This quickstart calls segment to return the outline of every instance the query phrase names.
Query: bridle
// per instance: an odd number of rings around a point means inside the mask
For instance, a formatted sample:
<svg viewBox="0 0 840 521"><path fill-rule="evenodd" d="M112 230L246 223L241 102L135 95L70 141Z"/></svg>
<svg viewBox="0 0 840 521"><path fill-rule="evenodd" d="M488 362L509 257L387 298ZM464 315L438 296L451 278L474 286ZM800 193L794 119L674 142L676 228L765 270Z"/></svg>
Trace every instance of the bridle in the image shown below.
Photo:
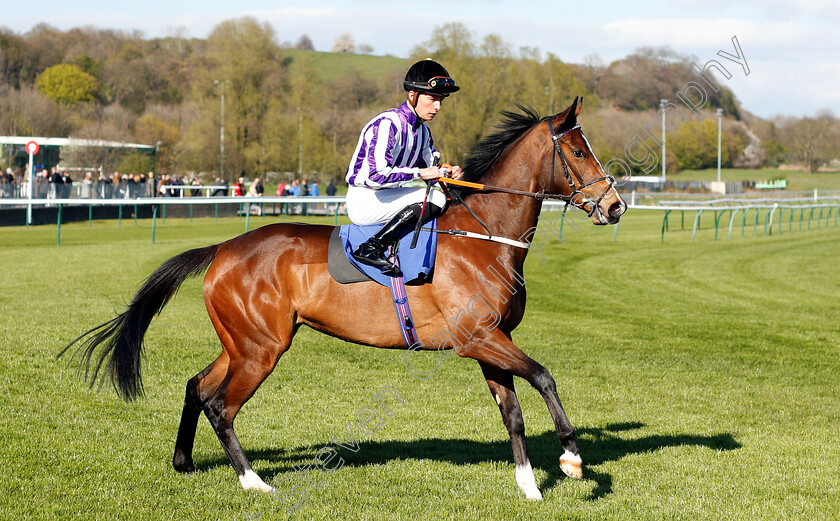
<svg viewBox="0 0 840 521"><path fill-rule="evenodd" d="M567 206L571 204L587 213L591 217L598 209L601 201L608 192L613 189L616 182L613 176L606 175L587 182L582 177L574 168L568 160L560 144L562 138L573 131L582 129L580 124L576 125L560 133L555 133L553 121L555 116L549 116L546 121L556 154L552 154L552 161L550 183L550 187L554 188L555 168L556 155L560 157L564 174L571 191L568 196L541 192L543 198L548 198L566 200ZM603 191L597 199L593 199L581 190L603 181L609 181L609 189ZM584 206L590 202L592 206L588 211ZM573 200L580 195L580 205ZM569 171L579 180L577 185ZM581 135L588 144L581 130Z"/></svg>
<svg viewBox="0 0 840 521"><path fill-rule="evenodd" d="M459 201L479 224L486 230L488 235L484 236L458 230L423 229L453 235L463 235L506 243L511 245L528 249L528 243L502 238L494 237L487 226L472 210L457 191L450 191L446 189L446 184L453 184L488 192L497 192L532 197L539 201L549 199L565 201L564 213L570 205L582 210L591 218L600 208L600 203L608 191L615 190L616 179L608 174L586 182L568 160L561 146L561 139L573 131L582 129L580 125L576 125L571 128L560 133L555 133L553 124L554 116L550 116L546 120L554 147L550 177L550 188L554 187L556 164L556 156L560 157L564 174L571 191L569 195L551 192L546 192L545 187L539 192L532 192L494 186L448 178L439 178L440 184L447 196ZM595 199L583 192L583 189L603 181L609 181L609 187L601 193L599 197ZM591 148L581 130L581 134L591 154ZM589 210L584 207L588 204L592 204ZM579 204L574 201L575 197L579 198ZM599 218L603 217L600 213Z"/></svg>
<svg viewBox="0 0 840 521"><path fill-rule="evenodd" d="M598 209L600 204L606 193L613 189L616 182L614 176L606 175L586 182L568 160L561 146L561 139L573 131L582 129L580 125L576 125L569 129L560 133L555 133L553 124L554 116L550 116L546 120L554 147L550 177L550 187L554 188L556 164L556 156L560 157L564 174L571 191L569 195L552 192L546 192L545 188L539 192L532 192L457 180L448 178L441 178L442 184L453 184L477 189L487 192L499 192L535 198L539 201L548 199L565 201L567 206L572 205L584 211L591 217ZM596 200L582 191L583 189L603 181L608 181L610 185ZM588 142L581 130L581 135L591 152ZM588 211L585 206L589 203L593 205ZM462 199L456 195L457 199L463 203ZM575 203L575 198L579 199L579 203ZM578 179L577 184L572 174ZM458 193L453 191L453 195Z"/></svg>

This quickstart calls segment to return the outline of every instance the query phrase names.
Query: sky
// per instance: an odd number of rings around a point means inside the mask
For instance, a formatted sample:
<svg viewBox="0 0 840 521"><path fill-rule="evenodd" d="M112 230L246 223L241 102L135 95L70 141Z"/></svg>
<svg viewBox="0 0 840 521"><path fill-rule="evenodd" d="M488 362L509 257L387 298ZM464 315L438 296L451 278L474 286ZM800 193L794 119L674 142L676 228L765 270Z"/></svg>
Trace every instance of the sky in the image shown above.
<svg viewBox="0 0 840 521"><path fill-rule="evenodd" d="M146 38L176 35L205 38L219 22L248 15L273 26L278 42L295 42L306 33L318 51L329 51L337 35L350 31L356 43L373 46L373 54L407 57L414 46L429 40L435 28L452 21L464 24L478 41L489 34L499 35L515 52L524 47L537 48L544 58L549 52L567 63L581 63L595 56L604 64L623 58L641 46L666 47L693 58L699 66L716 59L732 76L728 79L718 76L720 82L732 89L743 108L765 119L778 115L811 116L825 109L840 117L840 0L677 0L669 2L642 0L589 1L572 3L541 0L426 0L422 2L395 0L346 0L340 3L321 0L241 0L237 2L210 0L119 2L112 0L41 1L37 2L6 2L0 9L0 25L22 34L41 22L63 30L86 25L104 29L139 30ZM740 53L743 66L718 54L720 50L733 56ZM734 36L741 48L739 53L732 42Z"/></svg>

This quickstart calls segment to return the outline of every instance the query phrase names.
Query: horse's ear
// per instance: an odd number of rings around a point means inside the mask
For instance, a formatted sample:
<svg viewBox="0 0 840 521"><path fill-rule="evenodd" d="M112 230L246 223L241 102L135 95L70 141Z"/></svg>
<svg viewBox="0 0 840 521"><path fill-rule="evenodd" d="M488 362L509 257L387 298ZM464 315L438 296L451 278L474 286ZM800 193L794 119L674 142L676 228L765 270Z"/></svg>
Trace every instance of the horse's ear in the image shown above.
<svg viewBox="0 0 840 521"><path fill-rule="evenodd" d="M566 110L566 116L561 126L561 130L567 130L575 126L577 117L580 112L580 108L582 103L582 98L576 97L573 102L571 106Z"/></svg>

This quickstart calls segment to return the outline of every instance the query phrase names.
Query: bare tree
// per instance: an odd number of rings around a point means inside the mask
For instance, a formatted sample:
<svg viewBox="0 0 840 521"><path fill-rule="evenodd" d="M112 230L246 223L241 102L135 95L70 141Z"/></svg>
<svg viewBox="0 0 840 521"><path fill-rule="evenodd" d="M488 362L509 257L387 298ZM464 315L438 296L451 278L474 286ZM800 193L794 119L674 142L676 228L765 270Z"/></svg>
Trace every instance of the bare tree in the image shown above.
<svg viewBox="0 0 840 521"><path fill-rule="evenodd" d="M810 173L814 172L824 163L828 162L832 157L837 136L837 121L829 111L823 111L813 118L807 117L793 123L788 129L788 141L792 150L797 157L804 162L805 172Z"/></svg>
<svg viewBox="0 0 840 521"><path fill-rule="evenodd" d="M308 35L304 34L303 33L295 45L294 48L298 50L305 50L310 51L314 50L314 46L312 41Z"/></svg>

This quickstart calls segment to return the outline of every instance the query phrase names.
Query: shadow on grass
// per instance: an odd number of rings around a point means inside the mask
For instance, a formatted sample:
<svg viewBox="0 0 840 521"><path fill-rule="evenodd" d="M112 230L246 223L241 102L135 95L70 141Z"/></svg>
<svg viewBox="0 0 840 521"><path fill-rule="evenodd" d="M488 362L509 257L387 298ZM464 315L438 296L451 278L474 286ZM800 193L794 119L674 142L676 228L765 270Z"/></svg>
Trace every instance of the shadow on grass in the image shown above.
<svg viewBox="0 0 840 521"><path fill-rule="evenodd" d="M269 462L267 470L261 471L266 482L271 483L274 479L299 468L314 464L316 453L325 446L336 447L346 466L357 466L385 464L392 460L425 459L463 465L513 460L509 440L486 442L462 439L425 438L411 441L359 441L357 453L330 443L320 446L297 447L292 449L259 449L246 452L251 461ZM617 423L604 426L577 429L578 443L584 462L584 479L597 483L588 500L596 500L612 493L612 476L596 471L591 468L629 455L646 453L669 447L688 446L704 447L715 450L735 450L741 447L731 434L725 433L708 436L702 435L653 435L638 437L622 437L623 433L643 428L643 423ZM548 478L538 487L544 491L552 488L566 476L560 471L558 459L562 451L554 431L546 431L541 434L527 436L532 466L545 471ZM197 468L202 470L229 465L227 458L222 456L205 460L196 459Z"/></svg>

